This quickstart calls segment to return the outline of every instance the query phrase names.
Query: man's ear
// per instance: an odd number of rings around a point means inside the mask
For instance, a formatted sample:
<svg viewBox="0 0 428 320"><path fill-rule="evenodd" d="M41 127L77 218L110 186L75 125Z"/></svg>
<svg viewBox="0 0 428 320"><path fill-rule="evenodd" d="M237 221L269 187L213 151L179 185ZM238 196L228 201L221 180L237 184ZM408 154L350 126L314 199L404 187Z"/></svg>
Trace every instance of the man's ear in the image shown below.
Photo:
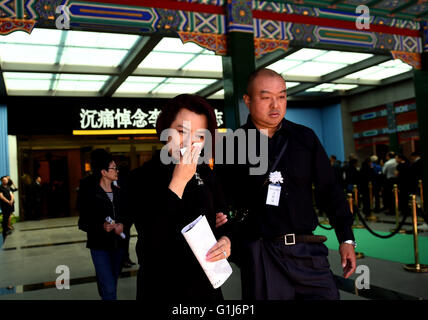
<svg viewBox="0 0 428 320"><path fill-rule="evenodd" d="M250 108L251 98L248 94L244 94L243 97L243 99L248 109Z"/></svg>

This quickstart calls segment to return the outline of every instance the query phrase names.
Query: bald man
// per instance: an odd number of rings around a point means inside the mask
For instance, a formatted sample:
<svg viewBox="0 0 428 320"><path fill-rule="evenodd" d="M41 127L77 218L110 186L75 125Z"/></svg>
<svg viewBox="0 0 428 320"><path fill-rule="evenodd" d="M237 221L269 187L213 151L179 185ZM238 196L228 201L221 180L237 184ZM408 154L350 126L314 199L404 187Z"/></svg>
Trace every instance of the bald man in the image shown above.
<svg viewBox="0 0 428 320"><path fill-rule="evenodd" d="M251 163L237 164L236 157L233 165L219 166L219 172L230 206L239 212L246 212L246 215L239 215L243 220L232 225L234 229L232 240L232 255L241 269L243 299L262 299L282 300L305 299L339 299L339 294L327 259L328 249L323 243L327 238L313 235L318 223L317 217L312 205L312 184L314 184L321 200L319 204L323 211L327 213L331 224L335 229L338 241L344 278L348 278L355 270L356 262L354 249L356 245L352 229L353 220L342 189L336 179L325 151L313 130L285 119L287 103L286 86L284 79L275 71L263 68L255 71L249 78L246 93L243 98L250 112L247 122L242 128L247 132L255 129L257 135L268 135L267 173L260 175L251 175L249 170ZM246 140L249 145L258 142Z"/></svg>

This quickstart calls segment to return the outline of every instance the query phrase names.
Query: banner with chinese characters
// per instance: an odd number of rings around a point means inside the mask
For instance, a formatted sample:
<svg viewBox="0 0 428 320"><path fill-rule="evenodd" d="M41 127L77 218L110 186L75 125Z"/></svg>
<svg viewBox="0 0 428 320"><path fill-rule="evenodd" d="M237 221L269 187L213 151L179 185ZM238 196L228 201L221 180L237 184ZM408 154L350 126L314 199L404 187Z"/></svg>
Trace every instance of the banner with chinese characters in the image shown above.
<svg viewBox="0 0 428 320"><path fill-rule="evenodd" d="M73 135L104 134L155 134L156 121L162 109L156 107L141 109L143 108L129 108L123 107L98 109L81 107L80 110L80 124L79 129L73 131ZM218 127L220 128L224 123L223 112L215 108L215 113Z"/></svg>
<svg viewBox="0 0 428 320"><path fill-rule="evenodd" d="M84 108L80 108L80 129L132 129L155 128L157 118L160 113L160 109L154 108L145 112L141 108L137 108L134 112L126 108L120 108L112 109L106 108L102 110L97 110Z"/></svg>
<svg viewBox="0 0 428 320"><path fill-rule="evenodd" d="M103 135L122 135L145 134L155 135L156 121L163 107L169 99L131 98L97 98L57 97L8 97L6 103L8 110L8 134L13 135ZM215 110L218 128L224 128L225 124L224 113L224 100L208 100Z"/></svg>

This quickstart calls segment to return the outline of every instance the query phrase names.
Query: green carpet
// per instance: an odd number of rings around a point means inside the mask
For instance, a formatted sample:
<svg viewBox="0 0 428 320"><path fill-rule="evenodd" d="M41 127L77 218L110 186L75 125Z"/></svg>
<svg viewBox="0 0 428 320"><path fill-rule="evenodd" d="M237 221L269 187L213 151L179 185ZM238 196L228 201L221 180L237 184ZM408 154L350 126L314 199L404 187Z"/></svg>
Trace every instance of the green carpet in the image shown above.
<svg viewBox="0 0 428 320"><path fill-rule="evenodd" d="M391 238L385 239L379 238L373 235L366 229L353 229L357 244L356 252L363 252L365 256L407 264L415 263L413 243L413 235L401 234L397 234ZM328 248L334 250L338 250L338 242L334 230L326 230L318 226L314 233L320 235L324 235L328 237L328 239L325 243ZM419 261L424 264L428 264L428 237L419 235L418 239L419 249ZM387 232L375 231L380 234L385 235L390 234Z"/></svg>

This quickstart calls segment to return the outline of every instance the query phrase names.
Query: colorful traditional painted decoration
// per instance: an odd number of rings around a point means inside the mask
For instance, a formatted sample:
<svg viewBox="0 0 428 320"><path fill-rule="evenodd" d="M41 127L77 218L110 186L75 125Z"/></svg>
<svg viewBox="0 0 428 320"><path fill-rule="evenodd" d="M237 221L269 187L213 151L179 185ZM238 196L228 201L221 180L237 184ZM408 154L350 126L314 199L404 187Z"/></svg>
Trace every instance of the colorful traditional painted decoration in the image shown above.
<svg viewBox="0 0 428 320"><path fill-rule="evenodd" d="M214 52L219 55L227 55L227 48L226 35L210 34L199 33L193 32L178 32L179 36L183 43L191 42L196 44L206 49Z"/></svg>
<svg viewBox="0 0 428 320"><path fill-rule="evenodd" d="M255 38L254 41L255 52L255 56L258 58L270 52L277 51L275 50L280 50L287 51L289 46L289 41L287 40L274 40L259 38Z"/></svg>
<svg viewBox="0 0 428 320"><path fill-rule="evenodd" d="M416 69L421 69L421 54L402 51L391 51L391 54L394 59L400 59L400 60Z"/></svg>
<svg viewBox="0 0 428 320"><path fill-rule="evenodd" d="M15 31L24 31L30 34L35 25L36 21L32 20L14 19L4 19L0 18L0 35L6 35L11 33Z"/></svg>
<svg viewBox="0 0 428 320"><path fill-rule="evenodd" d="M308 1L281 2L246 0L191 0L169 1L163 0L153 1L152 7L141 6L139 1L127 1L127 6L120 1L109 0L109 3L69 0L0 0L0 18L36 20L36 27L55 27L55 20L59 15L55 10L62 5L67 6L70 13L71 29L77 29L143 34L159 33L169 35L178 33L193 34L192 41L198 41L209 47L216 47L212 50L224 55L225 50L222 36L230 32L242 32L253 33L255 39L266 39L265 43L256 40L264 45L258 47L256 55L261 54L265 49L270 48L275 41L289 41L293 44L313 47L317 44L322 44L372 50L396 51L414 53L428 52L428 30L426 21L421 22L384 16L370 15L370 30L358 30L355 25L356 13L351 11L333 10L333 6L310 7ZM3 26L3 31L9 33L22 28L31 31L31 27L9 22ZM398 7L397 1L384 0L376 6L377 10L387 10ZM366 0L343 0L336 7L365 4ZM406 12L416 14L415 8L425 9L425 4L419 3L406 8ZM199 36L194 34L205 34L206 38ZM423 31L425 36L421 37Z"/></svg>
<svg viewBox="0 0 428 320"><path fill-rule="evenodd" d="M242 32L253 33L253 28L252 5L252 1L242 0L228 0L227 7L227 28L228 32Z"/></svg>
<svg viewBox="0 0 428 320"><path fill-rule="evenodd" d="M423 34L423 43L424 47L423 51L426 52L428 52L428 22L423 22L421 30L422 30Z"/></svg>

